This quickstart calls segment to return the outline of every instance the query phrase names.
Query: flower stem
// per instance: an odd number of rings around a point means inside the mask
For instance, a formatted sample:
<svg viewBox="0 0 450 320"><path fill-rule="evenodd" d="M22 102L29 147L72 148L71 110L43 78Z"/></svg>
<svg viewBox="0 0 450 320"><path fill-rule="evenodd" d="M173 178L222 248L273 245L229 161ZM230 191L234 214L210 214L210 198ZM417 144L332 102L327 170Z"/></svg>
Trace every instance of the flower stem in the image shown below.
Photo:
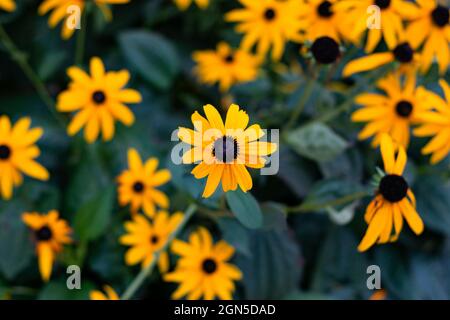
<svg viewBox="0 0 450 320"><path fill-rule="evenodd" d="M75 65L80 66L82 65L83 61L86 40L87 22L88 14L90 10L91 4L90 2L87 2L83 11L81 19L81 27L78 33L77 40L76 39L75 61Z"/></svg>
<svg viewBox="0 0 450 320"><path fill-rule="evenodd" d="M146 268L142 269L132 282L127 288L121 297L121 300L128 300L133 297L135 293L140 287L144 281L152 272L156 264L159 259L160 254L168 249L172 241L174 240L184 227L197 209L197 205L191 204L187 209L183 217L183 219L176 229L172 233L163 247L159 250L154 253L154 257L151 263Z"/></svg>
<svg viewBox="0 0 450 320"><path fill-rule="evenodd" d="M18 49L5 30L0 23L0 41L3 45L10 55L12 60L16 62L30 81L41 99L45 104L50 112L61 125L65 128L65 122L56 110L54 101L47 90L46 86L40 78L32 68L28 62L26 54Z"/></svg>
<svg viewBox="0 0 450 320"><path fill-rule="evenodd" d="M302 95L289 120L284 129L286 131L288 131L297 121L304 109L306 105L306 104L311 96L315 85L315 81L316 81L315 77L312 77L307 80L306 86Z"/></svg>

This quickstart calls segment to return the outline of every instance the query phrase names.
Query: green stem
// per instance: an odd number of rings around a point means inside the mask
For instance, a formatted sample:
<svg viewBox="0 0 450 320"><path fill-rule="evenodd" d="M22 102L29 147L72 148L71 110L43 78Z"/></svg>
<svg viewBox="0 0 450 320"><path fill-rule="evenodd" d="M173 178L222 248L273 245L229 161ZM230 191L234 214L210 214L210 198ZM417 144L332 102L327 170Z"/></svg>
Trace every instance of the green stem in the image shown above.
<svg viewBox="0 0 450 320"><path fill-rule="evenodd" d="M16 62L30 81L41 99L45 104L50 112L61 125L65 128L65 121L61 118L59 114L55 108L55 104L46 87L44 83L32 68L28 62L26 54L18 49L5 30L0 23L0 41L3 45L10 55L12 60Z"/></svg>
<svg viewBox="0 0 450 320"><path fill-rule="evenodd" d="M178 235L190 219L197 209L197 205L191 204L187 209L183 217L183 219L176 229L172 233L163 247L159 250L154 253L154 258L149 266L141 270L139 274L135 278L125 291L121 297L121 300L127 300L132 298L135 293L141 286L144 281L152 272L158 260L159 260L160 254L168 249L171 243Z"/></svg>
<svg viewBox="0 0 450 320"><path fill-rule="evenodd" d="M312 94L315 84L316 79L314 78L316 77L312 77L307 80L306 86L303 93L288 122L284 128L284 131L287 132L297 121L304 109L309 99Z"/></svg>
<svg viewBox="0 0 450 320"><path fill-rule="evenodd" d="M81 19L81 27L78 33L77 40L76 39L75 61L75 65L80 66L82 65L83 61L86 40L87 22L88 14L90 10L91 3L87 2L83 11Z"/></svg>

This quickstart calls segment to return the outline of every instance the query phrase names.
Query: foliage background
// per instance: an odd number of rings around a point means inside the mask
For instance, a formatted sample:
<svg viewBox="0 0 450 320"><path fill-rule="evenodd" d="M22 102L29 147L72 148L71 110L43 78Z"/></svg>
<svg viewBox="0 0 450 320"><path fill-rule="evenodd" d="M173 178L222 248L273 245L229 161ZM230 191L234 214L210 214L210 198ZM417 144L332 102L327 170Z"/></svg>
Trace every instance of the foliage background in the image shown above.
<svg viewBox="0 0 450 320"><path fill-rule="evenodd" d="M110 283L120 294L140 268L125 266L123 258L125 248L119 245L117 239L123 233L122 222L129 219L128 208L119 208L116 199L115 177L126 167L126 149L136 147L143 157L157 156L163 165L172 171L173 179L164 190L170 196L172 210L184 210L190 198L200 198L203 182L192 178L189 166L174 166L170 160L170 134L180 125L188 126L191 113L207 103L224 107L229 103L215 88L200 85L193 75L191 54L194 50L214 48L221 39L238 46L240 37L233 30L233 25L223 21L223 14L238 5L236 1L216 0L204 12L195 6L182 13L168 0L133 0L131 4L114 7L114 20L107 24L97 9L88 20L85 62L95 54L103 59L108 70L131 69L132 87L140 91L144 99L142 104L131 107L138 120L130 129L120 125L112 142L87 145L80 136L70 139L47 110L24 75L4 50L0 48L0 113L9 115L14 121L23 116L32 116L33 126L43 127L46 133L39 143L43 153L39 160L51 173L51 182L43 183L29 179L16 191L13 199L7 202L0 200L0 296L4 298L49 299L86 299L91 289ZM363 255L355 250L366 228L362 216L368 199L359 202L350 222L321 210L305 210L285 216L284 207L306 203L320 205L365 189L380 162L379 153L366 142L356 141L358 126L349 122L348 112L326 124L318 157L305 156L313 142L303 135L291 137L292 143L280 145L280 173L273 177L254 175L253 195L261 202L265 218L264 227L258 230L247 229L234 219L197 214L188 226L205 225L218 237L223 237L238 249L234 261L244 273L244 279L239 285L234 297L244 299L366 299L372 294L366 287L366 267L375 263L382 269L382 284L391 299L450 299L450 206L449 159L432 168L419 152L426 140L415 138L410 148L407 176L418 200L418 210L425 222L426 231L417 238L406 227L397 243L375 247ZM61 40L58 29L49 29L46 17L37 16L38 1L18 0L18 10L11 14L0 14L0 20L19 48L26 52L33 67L44 80L53 97L67 86L66 68L74 64L75 37L68 41ZM265 128L280 128L301 96L306 79L297 71L300 60L297 45L290 45L281 63L266 62L257 81L232 89L233 100L250 113L251 121ZM78 242L61 257L49 283L43 284L40 278L30 236L19 215L30 210L44 212L57 207L75 230ZM318 83L301 122L333 109L352 93L351 84L334 91ZM140 298L168 298L174 287L163 282L156 271L139 292ZM82 266L82 290L66 290L65 265L75 264ZM429 89L437 90L437 73L434 69L423 81ZM363 84L361 91L372 84L361 76L354 82ZM322 152L328 154L327 161L317 161ZM351 57L346 54L338 69ZM205 201L205 205L216 205L213 199ZM338 71L331 80L339 81Z"/></svg>

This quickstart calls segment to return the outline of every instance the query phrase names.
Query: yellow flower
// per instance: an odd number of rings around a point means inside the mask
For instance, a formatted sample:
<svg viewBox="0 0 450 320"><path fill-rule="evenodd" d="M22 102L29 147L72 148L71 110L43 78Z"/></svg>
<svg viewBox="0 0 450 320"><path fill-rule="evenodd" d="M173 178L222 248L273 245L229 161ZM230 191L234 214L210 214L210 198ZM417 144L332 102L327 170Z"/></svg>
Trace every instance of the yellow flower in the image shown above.
<svg viewBox="0 0 450 320"><path fill-rule="evenodd" d="M155 213L155 204L164 209L169 208L169 200L167 196L156 188L168 182L171 178L170 171L166 169L156 170L159 163L158 159L154 158L148 159L144 165L138 153L135 149L128 149L128 160L129 170L124 170L117 179L119 184L118 194L121 207L131 203L131 211L134 215L142 207L146 215L153 217Z"/></svg>
<svg viewBox="0 0 450 320"><path fill-rule="evenodd" d="M260 62L259 59L243 50L232 50L228 44L222 42L217 45L217 51L210 50L204 51L198 51L193 54L193 58L197 64L195 71L201 81L207 84L212 84L219 82L221 91L224 92L228 91L231 86L237 83L248 82L256 79Z"/></svg>
<svg viewBox="0 0 450 320"><path fill-rule="evenodd" d="M48 281L50 277L54 260L57 253L61 251L64 244L72 243L69 235L72 231L65 220L59 218L59 213L55 209L45 214L41 214L34 212L22 214L22 219L25 224L34 231L34 238L36 242L36 252L38 256L40 274L44 281Z"/></svg>
<svg viewBox="0 0 450 320"><path fill-rule="evenodd" d="M242 273L237 267L227 262L234 254L234 248L222 240L214 244L211 235L208 230L202 227L198 231L191 234L188 243L178 240L174 240L171 248L173 252L181 256L177 263L176 270L164 276L164 280L171 282L177 282L181 284L176 291L172 294L172 299L179 299L187 295L187 299L192 300L198 300L203 296L205 300L211 300L217 297L223 300L231 300L235 287L234 281L242 279Z"/></svg>
<svg viewBox="0 0 450 320"><path fill-rule="evenodd" d="M104 65L100 58L95 57L90 60L90 67L91 77L81 69L77 67L71 67L66 71L72 81L67 90L58 95L57 102L57 109L61 112L69 112L80 111L75 115L68 128L68 135L73 136L85 126L84 136L88 143L93 143L97 138L100 132L102 132L104 141L108 141L113 138L115 129L113 121L117 120L130 127L134 122L134 115L124 103L140 103L142 100L140 93L132 89L123 89L131 77L127 70L123 70L116 72L105 72Z"/></svg>
<svg viewBox="0 0 450 320"><path fill-rule="evenodd" d="M0 9L10 12L14 11L16 9L16 5L14 1L15 0L0 0Z"/></svg>
<svg viewBox="0 0 450 320"><path fill-rule="evenodd" d="M390 134L392 138L404 148L408 148L410 137L410 128L411 124L416 124L420 116L429 108L424 102L424 97L427 91L422 87L416 87L416 78L413 74L406 78L404 85L402 85L400 76L396 73L392 73L378 82L377 87L381 90L385 92L385 95L380 94L366 93L361 94L355 98L356 103L365 106L352 114L352 121L357 122L369 122L359 134L359 139L366 139L374 135L375 137L372 143L374 147L378 146L381 139L384 133Z"/></svg>
<svg viewBox="0 0 450 320"><path fill-rule="evenodd" d="M367 250L378 241L379 244L396 241L403 227L403 218L405 218L412 231L417 235L421 234L425 228L422 220L416 210L416 201L413 192L410 190L407 182L402 175L407 161L407 156L405 150L402 146L398 146L398 154L396 159L395 154L396 145L386 133L381 139L381 151L386 174L380 180L376 197L372 201L367 208L365 215L365 221L369 225L365 235L358 247L358 251L362 252Z"/></svg>
<svg viewBox="0 0 450 320"><path fill-rule="evenodd" d="M246 33L241 44L242 49L248 51L257 43L257 51L259 55L263 56L272 48L272 60L279 60L283 54L285 45L289 40L300 41L302 38L300 32L302 24L298 16L300 2L296 0L287 0L283 1L277 0L238 0L246 8L233 10L226 15L226 21L239 23L236 28L237 33Z"/></svg>
<svg viewBox="0 0 450 320"><path fill-rule="evenodd" d="M159 211L154 216L152 224L143 215L134 215L131 221L125 223L125 229L129 232L120 238L120 243L132 247L126 252L125 259L127 265L134 265L140 262L143 269L152 263L154 258L154 254L163 248L166 244L170 236L175 230L183 219L183 213L177 212L170 216L166 211ZM158 264L160 272L163 273L167 272L169 267L169 257L167 252L161 252L159 257Z"/></svg>
<svg viewBox="0 0 450 320"><path fill-rule="evenodd" d="M428 71L435 57L436 57L441 75L447 71L450 61L450 51L449 47L450 41L449 8L439 4L434 0L416 0L420 8L420 15L410 23L407 29L407 37L413 48L417 49L424 43L422 55L421 69L424 73Z"/></svg>
<svg viewBox="0 0 450 320"><path fill-rule="evenodd" d="M211 196L222 180L223 191L236 190L238 185L245 193L252 188L252 179L246 167L262 169L267 161L263 157L271 154L276 151L277 145L273 143L257 141L265 134L259 125L255 124L247 128L249 117L244 110L240 110L238 105L233 104L228 108L225 124L216 108L209 104L204 106L205 118L196 111L191 117L195 130L179 127L178 137L184 142L194 146L189 150L185 152L182 159L184 164L199 163L191 172L198 180L208 176L203 194L205 198Z"/></svg>
<svg viewBox="0 0 450 320"><path fill-rule="evenodd" d="M450 153L450 87L444 80L440 80L440 84L445 94L446 101L437 95L429 91L427 98L423 101L432 108L435 110L423 113L419 119L421 126L414 130L414 135L422 137L433 136L433 139L421 150L424 155L431 154L431 163L434 164L445 158Z"/></svg>
<svg viewBox="0 0 450 320"><path fill-rule="evenodd" d="M90 293L90 299L93 300L120 300L119 296L117 294L111 286L105 285L103 288L106 294L103 293L103 292L96 290L92 290Z"/></svg>
<svg viewBox="0 0 450 320"><path fill-rule="evenodd" d="M391 51L401 42L404 37L404 30L402 20L407 19L411 19L417 15L418 9L416 5L406 0L346 0L340 1L336 4L336 9L346 11L345 16L347 20L342 22L351 27L347 29L346 38L351 39L355 44L359 44L366 30L368 30L367 40L365 49L368 53L373 52L383 38ZM380 24L379 28L375 26L372 28L368 28L368 20L370 17L367 12L369 7L376 5L380 10L380 15L379 20Z"/></svg>
<svg viewBox="0 0 450 320"><path fill-rule="evenodd" d="M369 300L386 300L387 298L387 294L386 290L382 289L379 289L375 291L374 292L369 298Z"/></svg>
<svg viewBox="0 0 450 320"><path fill-rule="evenodd" d="M49 174L47 170L34 160L40 155L40 150L35 144L42 135L44 131L40 128L36 128L30 129L31 119L26 117L20 119L13 127L7 115L2 115L0 118L0 194L3 198L9 200L12 196L14 186L19 186L23 181L22 173L34 178L41 180L49 180Z"/></svg>
<svg viewBox="0 0 450 320"><path fill-rule="evenodd" d="M357 73L373 70L384 65L394 62L400 63L399 70L403 73L415 72L420 62L420 57L412 48L408 42L402 42L391 51L376 53L350 61L343 69L343 77L345 78Z"/></svg>
<svg viewBox="0 0 450 320"><path fill-rule="evenodd" d="M76 29L74 26L70 25L74 22L68 19L73 16L74 12L70 7L75 6L80 9L80 15L83 11L86 4L86 0L44 0L39 7L38 10L39 15L44 15L51 11L53 11L50 16L48 22L49 26L53 28L61 21L63 20L61 35L64 40L70 38ZM108 5L113 4L126 4L131 0L92 0L101 10L107 20L111 20L112 16L111 11Z"/></svg>
<svg viewBox="0 0 450 320"><path fill-rule="evenodd" d="M191 3L195 1L195 2L199 8L203 9L207 8L209 4L209 0L174 0L175 3L180 10L186 10L191 4Z"/></svg>

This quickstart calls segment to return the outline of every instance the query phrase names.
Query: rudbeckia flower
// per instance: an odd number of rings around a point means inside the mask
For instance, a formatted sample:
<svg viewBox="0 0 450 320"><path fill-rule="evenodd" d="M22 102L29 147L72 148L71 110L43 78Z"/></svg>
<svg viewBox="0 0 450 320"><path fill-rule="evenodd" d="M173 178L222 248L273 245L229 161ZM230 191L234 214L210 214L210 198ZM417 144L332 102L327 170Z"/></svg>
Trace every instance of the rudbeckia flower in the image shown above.
<svg viewBox="0 0 450 320"><path fill-rule="evenodd" d="M440 83L445 95L446 101L434 93L430 92L424 102L434 109L422 114L419 120L421 126L414 130L414 135L421 137L433 136L433 139L421 150L424 155L432 154L430 163L435 164L444 159L450 153L450 86L442 79Z"/></svg>
<svg viewBox="0 0 450 320"><path fill-rule="evenodd" d="M103 293L103 292L96 290L92 290L90 293L90 300L120 300L119 296L117 294L111 286L105 285L103 288L103 289L106 294Z"/></svg>
<svg viewBox="0 0 450 320"><path fill-rule="evenodd" d="M330 64L336 62L341 55L340 48L338 42L332 38L327 36L323 36L316 39L312 44L310 49L313 56L318 64Z"/></svg>
<svg viewBox="0 0 450 320"><path fill-rule="evenodd" d="M84 136L88 143L93 143L101 132L103 135L103 140L108 141L112 139L114 135L115 127L114 121L117 120L128 126L134 124L134 115L124 103L140 103L142 100L140 93L136 90L124 88L131 77L127 70L123 70L116 72L105 72L104 65L100 58L95 57L90 60L90 68L91 76L78 67L71 67L66 71L72 81L67 90L59 94L57 100L57 109L61 112L73 112L78 111L68 127L67 131L70 136L74 135L78 132L85 126Z"/></svg>
<svg viewBox="0 0 450 320"><path fill-rule="evenodd" d="M195 2L198 7L202 9L203 9L207 8L209 4L209 0L174 0L175 3L180 10L185 10L190 6L192 2Z"/></svg>
<svg viewBox="0 0 450 320"><path fill-rule="evenodd" d="M0 9L10 12L14 11L16 9L16 5L14 1L15 0L0 0Z"/></svg>
<svg viewBox="0 0 450 320"><path fill-rule="evenodd" d="M172 272L164 275L164 280L170 282L176 282L180 283L179 287L172 295L172 299L179 299L186 295L188 300L198 300L203 296L205 300L211 300L217 298L224 300L231 300L235 287L234 281L242 279L242 272L236 267L228 262L234 254L234 248L222 240L214 244L212 237L207 229L201 227L198 231L191 234L188 243L175 239L172 244L171 248L172 252L181 256L177 263L176 269Z"/></svg>
<svg viewBox="0 0 450 320"><path fill-rule="evenodd" d="M29 213L23 213L22 218L23 222L30 228L33 230L33 236L36 243L36 252L38 256L39 268L41 276L44 281L48 281L51 274L54 260L56 255L61 251L64 244L72 243L72 241L69 235L72 231L65 220L59 218L59 214L55 209L47 213L49 214Z"/></svg>
<svg viewBox="0 0 450 320"><path fill-rule="evenodd" d="M381 151L384 164L385 174L381 179L379 183L376 197L372 201L367 208L365 215L365 221L369 225L365 235L358 247L359 252L366 251L377 242L380 244L396 241L403 227L403 217L414 233L418 235L422 233L424 229L424 225L422 220L416 210L416 202L414 194L410 189L406 180L402 175L407 161L407 156L405 150L402 146L398 146L398 154L395 158L395 153L396 145L386 133L381 139Z"/></svg>
<svg viewBox="0 0 450 320"><path fill-rule="evenodd" d="M51 11L52 11L48 21L49 26L53 28L59 23L63 20L61 35L63 39L67 39L72 36L76 29L68 26L69 23L67 19L70 17L71 13L70 6L77 6L80 10L80 14L84 9L86 4L86 0L44 0L39 7L38 10L39 15L44 15ZM131 0L92 0L100 9L104 15L107 20L111 20L112 16L111 11L108 5L113 4L126 4Z"/></svg>
<svg viewBox="0 0 450 320"><path fill-rule="evenodd" d="M416 69L420 61L420 56L416 53L408 42L402 42L391 51L378 53L374 53L370 55L359 58L349 62L343 69L343 77L349 77L356 73L373 70L384 65L394 62L400 63L399 70L405 73L414 72Z"/></svg>
<svg viewBox="0 0 450 320"><path fill-rule="evenodd" d="M298 17L300 1L294 0L287 0L283 1L277 0L238 0L246 8L233 10L226 15L225 20L231 22L238 22L236 29L238 33L246 33L241 43L242 49L249 51L257 42L257 51L259 55L263 56L272 48L272 60L279 60L283 53L286 42L290 41L301 41L302 37L300 31L302 23Z"/></svg>
<svg viewBox="0 0 450 320"><path fill-rule="evenodd" d="M407 77L403 86L401 76L396 73L392 73L378 82L377 87L386 94L362 93L355 98L356 103L365 106L352 114L352 121L357 122L369 122L359 134L359 139L366 139L374 135L375 137L372 143L374 147L378 146L383 134L388 133L398 143L404 148L408 148L410 137L410 126L417 123L422 114L428 110L429 108L425 102L426 90L422 87L416 87L416 78L413 74Z"/></svg>
<svg viewBox="0 0 450 320"><path fill-rule="evenodd" d="M449 21L450 19L449 8L442 5L438 4L436 0L416 0L421 9L419 16L410 23L407 29L407 37L413 48L417 49L423 44L422 58L421 63L421 69L424 73L428 71L435 57L436 57L441 75L447 71L450 61L450 51L449 47L450 41L450 26Z"/></svg>
<svg viewBox="0 0 450 320"><path fill-rule="evenodd" d="M366 30L368 30L367 40L365 50L368 53L373 52L383 38L391 51L401 42L404 36L403 20L413 19L419 10L416 5L406 0L346 0L344 1L339 1L335 6L337 10L342 10L346 12L345 16L347 20L342 22L344 25L349 26L346 33L346 37L358 45L362 38ZM380 27L368 28L368 16L367 12L369 7L374 5L378 7L380 11L380 15L379 19Z"/></svg>
<svg viewBox="0 0 450 320"><path fill-rule="evenodd" d="M145 214L152 218L156 210L155 204L164 209L169 208L169 200L167 196L156 188L168 182L171 178L170 170L165 169L157 170L159 162L157 158L150 158L144 164L136 149L129 149L128 154L128 163L129 169L122 172L117 179L119 186L118 190L119 198L119 205L124 206L131 203L131 211L134 215L139 209L143 208Z"/></svg>
<svg viewBox="0 0 450 320"><path fill-rule="evenodd" d="M219 81L220 90L224 92L228 91L231 86L237 83L249 82L256 79L260 62L258 58L243 50L232 50L228 44L222 42L217 45L217 51L210 50L204 51L198 51L193 54L193 58L197 64L195 71L201 81L207 84L213 84Z"/></svg>
<svg viewBox="0 0 450 320"><path fill-rule="evenodd" d="M154 254L160 250L166 245L170 235L176 230L183 218L182 212L177 212L171 215L164 211L159 211L154 216L152 224L143 215L133 215L133 221L125 222L125 228L127 233L120 238L120 243L132 247L125 253L125 261L127 265L134 265L138 263L144 268L151 264L154 258ZM161 252L157 261L160 272L163 273L167 272L169 267L169 257L167 252Z"/></svg>
<svg viewBox="0 0 450 320"><path fill-rule="evenodd" d="M40 154L40 150L35 144L42 135L44 131L40 128L36 128L30 129L31 118L21 118L13 127L7 115L2 115L0 118L0 195L7 200L12 197L14 186L22 185L23 179L22 173L39 180L49 180L49 172L35 160Z"/></svg>
<svg viewBox="0 0 450 320"><path fill-rule="evenodd" d="M255 168L263 168L267 160L262 157L271 154L276 151L277 145L273 143L258 141L264 134L263 130L256 124L247 128L249 117L244 110L239 110L239 105L232 104L228 109L225 124L216 108L211 105L204 105L205 118L196 111L191 117L195 130L179 127L178 137L184 142L193 146L190 150L185 152L182 159L184 164L199 163L191 172L198 180L208 176L205 188L202 197L211 197L221 181L223 191L236 190L238 185L245 193L252 188L252 179L246 167Z"/></svg>

